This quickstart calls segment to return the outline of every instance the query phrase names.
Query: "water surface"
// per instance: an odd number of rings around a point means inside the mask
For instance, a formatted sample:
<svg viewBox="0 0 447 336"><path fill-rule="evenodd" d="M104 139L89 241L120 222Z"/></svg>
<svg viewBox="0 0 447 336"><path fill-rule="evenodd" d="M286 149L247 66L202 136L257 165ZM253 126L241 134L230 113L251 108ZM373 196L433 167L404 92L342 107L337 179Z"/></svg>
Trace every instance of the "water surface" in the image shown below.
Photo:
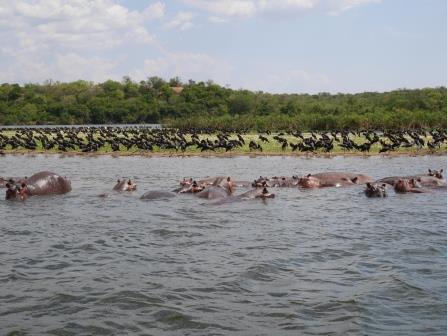
<svg viewBox="0 0 447 336"><path fill-rule="evenodd" d="M73 192L62 196L32 197L23 203L0 201L0 334L37 335L404 335L446 335L447 329L447 193L395 195L392 191L387 199L368 199L363 195L361 187L316 190L274 189L277 197L264 202L259 200L217 205L186 195L167 200L147 202L138 199L145 191L157 189L171 190L183 176L203 177L218 175L231 175L239 179L251 180L258 176L303 174L333 170L362 172L377 178L394 175L421 173L427 169L447 167L447 156L420 157L320 158L268 157L205 158L79 157L61 157L57 155L15 156L0 156L0 175L20 176L43 170L50 170L72 178ZM136 193L102 198L96 196L110 190L118 177L135 178L139 189Z"/></svg>

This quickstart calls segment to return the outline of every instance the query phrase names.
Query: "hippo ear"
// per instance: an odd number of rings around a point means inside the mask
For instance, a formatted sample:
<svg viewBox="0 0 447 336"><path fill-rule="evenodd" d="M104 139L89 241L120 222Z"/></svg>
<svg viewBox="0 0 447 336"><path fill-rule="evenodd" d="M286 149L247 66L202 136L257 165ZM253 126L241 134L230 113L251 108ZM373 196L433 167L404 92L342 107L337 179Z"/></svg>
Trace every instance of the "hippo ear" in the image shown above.
<svg viewBox="0 0 447 336"><path fill-rule="evenodd" d="M5 186L5 187L9 189L11 186L8 182Z"/></svg>
<svg viewBox="0 0 447 336"><path fill-rule="evenodd" d="M355 176L352 180L351 178L351 181L356 184L358 179L357 175L356 178Z"/></svg>
<svg viewBox="0 0 447 336"><path fill-rule="evenodd" d="M370 188L372 187L371 183L368 182L366 185L369 189Z"/></svg>
<svg viewBox="0 0 447 336"><path fill-rule="evenodd" d="M312 175L313 174L308 174L307 177L311 177Z"/></svg>
<svg viewBox="0 0 447 336"><path fill-rule="evenodd" d="M117 183L120 183L121 182L119 178L117 181Z"/></svg>
<svg viewBox="0 0 447 336"><path fill-rule="evenodd" d="M443 173L443 169L442 169L438 172Z"/></svg>
<svg viewBox="0 0 447 336"><path fill-rule="evenodd" d="M384 183L382 185L383 188L386 188L387 185Z"/></svg>
<svg viewBox="0 0 447 336"><path fill-rule="evenodd" d="M432 172L431 168L430 170L429 168L428 171L431 175Z"/></svg>

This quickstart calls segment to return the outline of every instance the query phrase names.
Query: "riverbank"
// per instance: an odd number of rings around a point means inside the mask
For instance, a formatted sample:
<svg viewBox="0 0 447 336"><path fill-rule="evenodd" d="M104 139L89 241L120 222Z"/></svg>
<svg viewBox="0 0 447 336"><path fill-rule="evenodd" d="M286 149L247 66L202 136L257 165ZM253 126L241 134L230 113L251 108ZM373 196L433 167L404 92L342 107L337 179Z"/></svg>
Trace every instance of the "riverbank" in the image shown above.
<svg viewBox="0 0 447 336"><path fill-rule="evenodd" d="M442 155L447 153L447 135L440 131L422 132L408 131L386 132L365 131L359 132L315 132L303 133L299 132L277 133L205 133L199 132L187 133L181 130L167 129L91 128L59 129L55 128L38 130L32 129L0 130L0 154L28 154L35 153L96 156L95 155L166 157L186 157L190 156L213 157L258 156L289 156L320 157L343 156L405 155L409 156L426 155Z"/></svg>
<svg viewBox="0 0 447 336"><path fill-rule="evenodd" d="M365 153L357 152L336 152L326 153L322 152L316 153L286 152L196 152L159 152L137 151L130 152L126 151L115 152L113 151L108 151L89 153L85 153L78 151L58 151L28 150L21 149L17 150L6 150L0 151L0 157L6 155L15 155L19 156L24 155L59 155L65 157L74 157L78 156L85 157L99 157L103 156L122 157L133 157L164 158L168 157L179 158L199 157L206 158L221 158L246 157L280 157L313 158L348 157L401 157L434 156L442 156L447 155L447 150L437 151L424 150L412 151L405 151L384 153L372 152Z"/></svg>

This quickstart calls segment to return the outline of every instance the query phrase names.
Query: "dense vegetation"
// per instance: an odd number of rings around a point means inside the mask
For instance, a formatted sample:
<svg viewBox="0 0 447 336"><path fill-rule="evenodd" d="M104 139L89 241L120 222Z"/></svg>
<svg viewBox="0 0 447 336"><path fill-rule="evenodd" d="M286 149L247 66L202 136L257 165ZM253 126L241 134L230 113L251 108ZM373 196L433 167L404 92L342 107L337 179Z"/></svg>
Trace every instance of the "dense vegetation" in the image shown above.
<svg viewBox="0 0 447 336"><path fill-rule="evenodd" d="M182 128L199 128L210 127L224 129L268 129L327 130L347 128L353 129L368 128L378 129L431 128L447 128L447 87L410 90L399 90L383 93L369 92L357 94L273 94L230 89L211 82L194 82L182 83L176 78L166 81L156 76L137 83L126 77L120 82L110 80L103 83L81 81L62 83L49 81L42 84L1 84L0 89L0 124L6 125L21 124L56 124L163 123Z"/></svg>

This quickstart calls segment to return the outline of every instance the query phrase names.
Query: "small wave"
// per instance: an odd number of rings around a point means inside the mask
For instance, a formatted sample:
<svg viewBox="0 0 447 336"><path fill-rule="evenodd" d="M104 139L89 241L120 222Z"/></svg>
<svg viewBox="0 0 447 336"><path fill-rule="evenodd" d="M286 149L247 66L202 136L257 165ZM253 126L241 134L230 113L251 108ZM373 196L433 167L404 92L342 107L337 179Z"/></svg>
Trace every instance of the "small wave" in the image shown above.
<svg viewBox="0 0 447 336"><path fill-rule="evenodd" d="M154 297L148 296L140 292L134 291L120 291L104 298L100 300L99 304L106 305L115 305L119 307L124 310L132 310L146 307L150 307L157 306L163 303L163 300L158 297Z"/></svg>
<svg viewBox="0 0 447 336"><path fill-rule="evenodd" d="M23 280L27 280L25 281L31 280L31 277L25 273L13 270L9 273L0 277L0 282L2 283L13 282Z"/></svg>

